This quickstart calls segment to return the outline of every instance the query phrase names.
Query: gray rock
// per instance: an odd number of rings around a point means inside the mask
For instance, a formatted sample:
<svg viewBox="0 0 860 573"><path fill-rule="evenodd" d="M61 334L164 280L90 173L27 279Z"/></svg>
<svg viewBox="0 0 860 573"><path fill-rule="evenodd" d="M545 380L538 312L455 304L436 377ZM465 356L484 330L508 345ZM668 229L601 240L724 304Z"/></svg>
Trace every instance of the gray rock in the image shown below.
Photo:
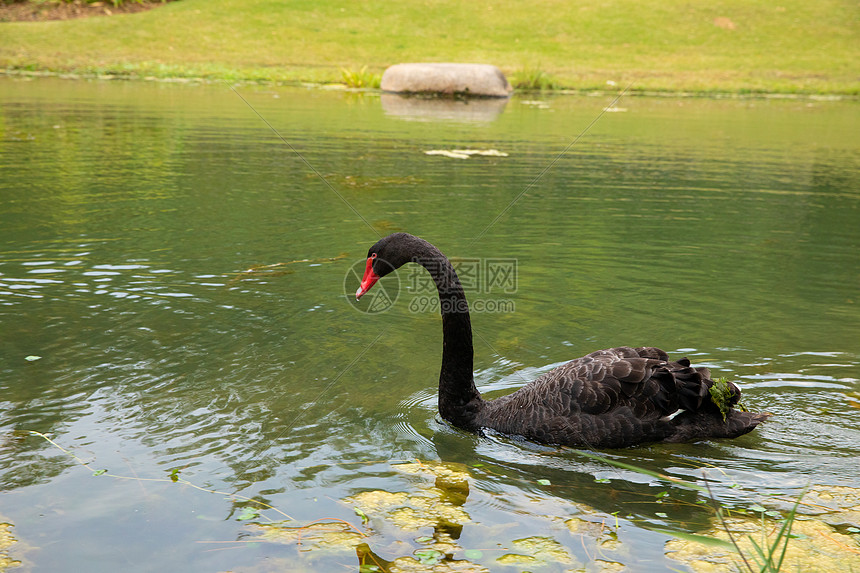
<svg viewBox="0 0 860 573"><path fill-rule="evenodd" d="M391 66L384 72L381 82L382 91L401 93L431 93L453 95L464 95L490 97L508 97L513 90L503 73L496 66L480 64L432 63L410 63Z"/></svg>

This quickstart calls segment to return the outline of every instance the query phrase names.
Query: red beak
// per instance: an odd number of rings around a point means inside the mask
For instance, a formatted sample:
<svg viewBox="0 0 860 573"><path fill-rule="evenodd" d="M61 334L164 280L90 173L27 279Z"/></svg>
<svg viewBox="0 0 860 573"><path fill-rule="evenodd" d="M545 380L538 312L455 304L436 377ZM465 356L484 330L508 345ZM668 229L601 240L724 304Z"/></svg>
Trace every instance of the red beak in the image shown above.
<svg viewBox="0 0 860 573"><path fill-rule="evenodd" d="M366 268L360 286L356 292L356 300L360 299L380 278L373 270L372 265L373 261L376 257L375 253L374 255L367 259Z"/></svg>

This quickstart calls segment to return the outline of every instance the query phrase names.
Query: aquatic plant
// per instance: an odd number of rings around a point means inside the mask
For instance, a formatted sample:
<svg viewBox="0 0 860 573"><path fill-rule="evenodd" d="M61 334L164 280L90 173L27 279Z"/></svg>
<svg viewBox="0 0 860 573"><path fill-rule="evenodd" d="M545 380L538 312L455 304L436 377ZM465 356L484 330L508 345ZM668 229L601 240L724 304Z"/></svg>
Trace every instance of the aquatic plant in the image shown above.
<svg viewBox="0 0 860 573"><path fill-rule="evenodd" d="M684 564L696 573L716 570L747 571L751 573L772 573L783 570L850 571L860 552L860 547L851 527L845 528L843 522L852 520L853 511L844 512L845 508L856 508L858 489L820 486L800 496L785 515L758 505L730 510L724 507L717 508L718 521L702 535L675 534L676 538L666 543L665 550L667 556ZM800 505L805 507L804 514L822 511L832 512L820 519L807 516L797 520L797 510ZM818 505L819 495L830 499L833 503ZM834 527L828 521L841 523L842 527Z"/></svg>
<svg viewBox="0 0 860 573"><path fill-rule="evenodd" d="M558 81L542 70L535 68L525 68L515 72L512 76L512 84L515 89L534 91L541 91L557 89L561 87Z"/></svg>
<svg viewBox="0 0 860 573"><path fill-rule="evenodd" d="M379 88L381 83L381 75L368 72L366 64L359 71L354 71L350 69L341 68L343 82L350 88Z"/></svg>
<svg viewBox="0 0 860 573"><path fill-rule="evenodd" d="M759 566L761 572L776 572L780 570L784 561L792 528L795 518L797 508L800 501L800 497L784 521L782 526L772 543L768 544L764 535L765 530L764 523L764 516L762 516L762 544L757 543L751 534L748 537L755 550L753 557Z"/></svg>
<svg viewBox="0 0 860 573"><path fill-rule="evenodd" d="M721 377L716 379L714 383L709 389L710 398L715 405L717 405L725 422L727 415L731 409L732 403L731 405L732 393L729 384L728 379L724 377Z"/></svg>
<svg viewBox="0 0 860 573"><path fill-rule="evenodd" d="M359 571L385 573L411 570L449 572L489 572L480 560L492 559L495 564L520 566L577 565L579 560L562 540L543 535L512 539L500 545L501 555L479 548L460 545L460 530L472 521L465 506L471 488L480 490L472 480L472 469L455 463L420 461L390 463L391 470L416 477L409 489L401 492L375 490L359 492L340 501L360 520L359 525L338 517L325 517L302 523L262 500L198 486L181 476L182 468L167 468L165 478L141 478L119 475L94 467L44 434L28 430L61 451L99 479L111 478L181 485L232 499L231 515L251 536L245 539L210 542L233 545L256 542L297 545L302 555L315 554L353 553L359 560ZM586 457L646 475L701 494L703 504L710 498L717 516L709 530L696 534L647 526L672 538L665 545L665 555L688 566L694 571L712 571L715 564L729 570L762 573L819 565L818 570L848 570L860 551L859 538L860 490L848 487L814 486L797 499L771 498L777 505L770 510L759 504L730 508L718 502L705 481L705 485L640 468L587 452L578 452ZM619 520L618 513L602 514L586 506L572 506L547 519L579 538L586 552L597 549L596 560L609 569L623 568L623 543L619 535L628 522ZM394 535L405 551L391 561L378 556L370 547ZM671 500L670 490L657 493L657 503ZM0 572L3 568L3 530L0 522ZM538 479L541 487L553 487L554 480ZM806 515L802 521L794 519L801 504ZM285 519L276 522L265 514L273 512ZM657 517L666 518L666 513L655 513ZM579 511L580 515L561 516Z"/></svg>

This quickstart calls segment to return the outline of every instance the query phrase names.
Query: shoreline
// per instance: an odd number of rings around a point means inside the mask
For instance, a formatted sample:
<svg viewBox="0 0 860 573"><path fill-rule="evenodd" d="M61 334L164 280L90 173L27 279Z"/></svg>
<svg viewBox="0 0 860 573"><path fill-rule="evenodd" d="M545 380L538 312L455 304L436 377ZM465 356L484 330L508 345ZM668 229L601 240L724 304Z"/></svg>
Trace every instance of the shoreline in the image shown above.
<svg viewBox="0 0 860 573"><path fill-rule="evenodd" d="M358 88L335 82L317 82L297 80L259 79L236 77L214 77L174 75L159 76L128 73L121 74L110 71L100 72L85 72L17 69L0 69L0 78L52 78L75 81L144 82L186 84L216 84L226 82L232 85L241 85L301 88L375 94L388 93L378 88ZM825 92L738 91L724 90L670 90L636 89L635 83L626 92L627 97L694 99L771 100L783 100L829 102L860 101L860 94ZM512 95L575 96L604 96L617 95L622 88L615 85L616 89L581 88L515 89ZM413 97L445 98L449 96L419 95Z"/></svg>

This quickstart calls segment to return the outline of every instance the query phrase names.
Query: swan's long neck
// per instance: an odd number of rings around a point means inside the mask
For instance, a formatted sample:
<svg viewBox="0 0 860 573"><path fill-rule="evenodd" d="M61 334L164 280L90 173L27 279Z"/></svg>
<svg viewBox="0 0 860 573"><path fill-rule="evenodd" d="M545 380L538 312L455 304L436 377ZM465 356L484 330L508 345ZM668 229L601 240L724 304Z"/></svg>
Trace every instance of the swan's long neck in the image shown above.
<svg viewBox="0 0 860 573"><path fill-rule="evenodd" d="M439 384L439 410L442 417L458 427L470 428L475 425L475 418L483 403L473 379L473 349L471 325L467 301L461 284L454 269L449 261L439 250L427 243L427 248L413 260L426 268L435 282L439 296L443 330L443 353Z"/></svg>

